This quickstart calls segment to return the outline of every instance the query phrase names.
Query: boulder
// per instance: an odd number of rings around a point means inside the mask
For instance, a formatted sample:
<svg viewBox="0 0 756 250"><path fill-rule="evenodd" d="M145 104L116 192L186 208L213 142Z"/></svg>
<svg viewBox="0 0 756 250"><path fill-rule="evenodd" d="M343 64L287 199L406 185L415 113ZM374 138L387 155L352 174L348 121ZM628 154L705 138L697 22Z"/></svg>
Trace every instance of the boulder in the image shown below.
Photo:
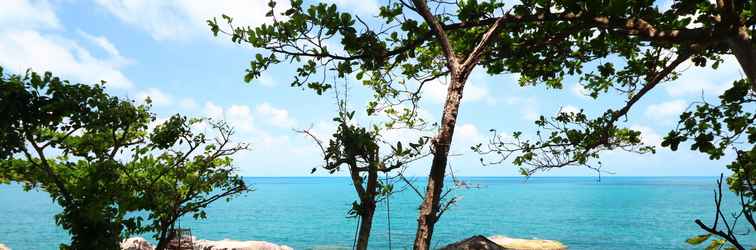
<svg viewBox="0 0 756 250"><path fill-rule="evenodd" d="M557 241L550 240L530 239L521 239L511 238L503 236L492 236L487 238L504 248L504 249L515 250L566 250L567 246Z"/></svg>
<svg viewBox="0 0 756 250"><path fill-rule="evenodd" d="M194 241L194 246L195 250L293 250L293 248L283 245L279 245L263 241L238 241L225 239L220 241L198 240Z"/></svg>
<svg viewBox="0 0 756 250"><path fill-rule="evenodd" d="M293 248L283 245L278 245L263 241L238 241L226 239L220 241L202 240L198 240L192 236L192 239L194 250L293 250ZM122 241L120 245L122 250L154 250L154 247L146 240L140 237L133 237ZM0 250L6 250L1 245L0 246Z"/></svg>
<svg viewBox="0 0 756 250"><path fill-rule="evenodd" d="M450 244L441 248L441 250L503 250L505 249L498 245L496 243L481 235L477 235L455 243Z"/></svg>
<svg viewBox="0 0 756 250"><path fill-rule="evenodd" d="M139 237L133 237L123 240L120 244L120 246L122 250L153 250L154 248L148 241L143 238Z"/></svg>
<svg viewBox="0 0 756 250"><path fill-rule="evenodd" d="M3 244L0 244L0 250L11 250L10 248Z"/></svg>
<svg viewBox="0 0 756 250"><path fill-rule="evenodd" d="M528 239L519 239L502 236L497 236L485 237L481 235L477 235L455 243L450 244L441 248L443 250L479 250L477 249L486 250L567 250L567 246L557 241L550 240Z"/></svg>

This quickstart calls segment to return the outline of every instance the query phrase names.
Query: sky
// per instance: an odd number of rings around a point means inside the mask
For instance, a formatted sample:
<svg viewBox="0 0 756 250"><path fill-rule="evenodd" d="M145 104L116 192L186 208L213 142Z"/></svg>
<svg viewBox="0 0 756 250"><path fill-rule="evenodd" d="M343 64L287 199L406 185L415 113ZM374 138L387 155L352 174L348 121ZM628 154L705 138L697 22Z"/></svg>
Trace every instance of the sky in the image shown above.
<svg viewBox="0 0 756 250"><path fill-rule="evenodd" d="M322 164L319 150L312 140L294 131L310 128L324 139L335 128L331 119L337 110L333 94L318 96L311 91L289 86L296 66L282 64L276 66L251 83L245 83L242 78L250 60L259 50L232 43L225 37L213 37L204 20L228 13L237 23L254 26L265 22L266 0L184 0L152 1L148 0L4 0L0 11L0 65L10 72L20 73L30 68L36 71L50 71L73 82L92 83L107 80L108 93L136 100L148 97L153 101L153 110L160 120L179 112L184 115L228 120L236 129L235 140L252 143L252 150L235 155L235 164L244 176L328 176L324 170L311 175L309 170ZM490 76L479 70L474 72L467 86L459 115L450 161L455 174L461 176L517 176L519 171L510 163L482 166L479 161L480 156L470 150L470 146L488 140L490 128L505 132L533 130L533 121L540 115L553 115L559 112L583 109L590 114L598 114L609 108L622 107L625 97L611 92L595 100L585 96L576 80L568 80L563 89L548 89L542 86L519 87L513 74ZM603 169L613 172L618 176L713 176L725 171L725 165L731 158L714 161L701 154L682 148L677 153L658 146L663 135L675 126L677 117L691 102L703 99L712 101L742 74L735 60L727 57L719 70L692 68L688 62L679 68L685 70L681 78L658 87L635 105L622 125L642 131L644 142L658 147L655 155L640 155L623 152L609 152L602 154ZM447 86L439 80L424 90L422 108L425 118L438 122ZM381 3L377 0L327 0L340 8L363 17L375 16ZM595 176L594 171L581 167L571 167L537 174L541 176ZM429 159L423 159L407 169L406 175L426 176L430 165ZM388 137L407 138L408 134L398 131Z"/></svg>

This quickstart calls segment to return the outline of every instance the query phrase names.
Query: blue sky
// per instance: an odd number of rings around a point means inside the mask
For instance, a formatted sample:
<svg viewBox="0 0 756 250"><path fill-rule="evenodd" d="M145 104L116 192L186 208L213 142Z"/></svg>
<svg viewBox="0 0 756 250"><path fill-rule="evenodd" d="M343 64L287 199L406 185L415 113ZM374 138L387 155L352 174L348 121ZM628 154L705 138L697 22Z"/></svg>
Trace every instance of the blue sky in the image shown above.
<svg viewBox="0 0 756 250"><path fill-rule="evenodd" d="M276 66L252 84L243 83L242 78L250 59L257 51L211 35L205 23L207 18L229 13L239 23L254 25L263 24L266 0L235 1L229 0L212 1L192 0L181 1L119 0L74 1L70 0L5 0L0 11L0 65L13 72L22 72L29 67L37 71L49 70L74 82L92 83L107 79L110 93L139 100L149 96L159 117L164 118L178 112L191 116L206 116L226 119L237 128L236 140L251 142L253 150L236 156L237 165L244 176L310 176L309 169L321 164L319 152L312 141L293 130L310 128L324 136L334 128L330 121L336 109L332 95L316 96L311 91L288 87L294 67L287 65ZM588 113L597 114L611 107L620 107L625 99L616 93L609 93L596 100L584 96L575 80L568 81L564 89L557 90L541 87L518 87L515 75L488 76L476 71L466 89L454 141L451 163L457 175L480 176L517 176L517 169L510 164L495 166L481 166L477 155L469 150L469 146L487 139L491 128L507 132L532 129L532 122L539 114L550 115L562 110L577 110L583 107ZM643 131L645 142L658 145L660 138L675 125L677 115L693 101L703 99L712 100L742 74L734 58L726 58L726 63L717 71L692 68L689 64L679 67L685 71L682 78L658 87L632 109L625 125ZM712 176L724 171L727 160L710 161L703 155L685 150L673 153L660 147L656 155L638 155L621 152L607 152L603 157L604 168L623 176ZM424 93L422 109L433 122L438 120L445 89L442 82L434 82ZM341 8L362 16L374 15L380 3L376 0L328 0ZM539 174L546 176L594 175L589 169L574 167ZM430 164L426 160L417 162L406 171L410 175L426 175ZM389 136L406 138L406 132L398 132ZM352 100L356 108L367 99Z"/></svg>

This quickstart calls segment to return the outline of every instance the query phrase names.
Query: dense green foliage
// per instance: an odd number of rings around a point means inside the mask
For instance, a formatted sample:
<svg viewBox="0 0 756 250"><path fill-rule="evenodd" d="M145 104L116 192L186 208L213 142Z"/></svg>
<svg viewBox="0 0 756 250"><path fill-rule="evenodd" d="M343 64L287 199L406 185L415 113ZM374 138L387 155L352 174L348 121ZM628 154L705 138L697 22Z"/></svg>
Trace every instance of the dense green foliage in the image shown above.
<svg viewBox="0 0 756 250"><path fill-rule="evenodd" d="M211 202L246 190L244 182L234 173L229 156L245 148L246 144L230 145L228 137L232 131L220 122L213 126L219 130L220 139L209 141L203 133L191 133L191 125L201 121L188 119L177 115L151 130L150 125L156 117L148 111L150 105L136 105L130 101L107 95L102 84L93 85L73 84L59 79L48 72L41 75L31 72L21 75L5 75L0 67L0 156L0 182L20 182L27 190L37 188L44 190L64 210L55 216L56 223L69 232L72 238L70 245L61 245L66 249L119 249L120 238L133 233L148 232L163 234L179 216L190 213L204 218L203 208ZM131 213L138 211L148 214L147 218Z"/></svg>
<svg viewBox="0 0 756 250"><path fill-rule="evenodd" d="M117 249L121 233L136 230L140 222L134 218L126 219L126 213L137 209L136 196L121 177L119 170L121 166L116 160L116 154L126 146L137 143L144 134L151 119L143 106L137 107L130 103L107 95L100 84L93 86L67 83L49 73L42 75L28 73L24 75L0 76L2 118L2 157L4 161L0 173L1 179L22 182L27 189L39 187L48 193L64 210L56 216L56 222L72 234L71 249Z"/></svg>

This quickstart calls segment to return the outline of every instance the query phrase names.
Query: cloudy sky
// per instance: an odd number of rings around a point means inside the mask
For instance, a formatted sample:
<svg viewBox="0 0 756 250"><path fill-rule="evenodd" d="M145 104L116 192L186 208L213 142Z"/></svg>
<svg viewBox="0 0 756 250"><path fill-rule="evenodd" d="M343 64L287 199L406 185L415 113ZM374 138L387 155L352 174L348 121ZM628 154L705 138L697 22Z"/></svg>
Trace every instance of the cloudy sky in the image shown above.
<svg viewBox="0 0 756 250"><path fill-rule="evenodd" d="M326 135L333 126L330 121L336 109L331 95L317 96L311 91L288 87L294 67L286 65L277 66L250 85L241 80L250 59L257 51L211 35L205 23L208 18L229 14L239 23L254 25L264 23L266 1L262 0L169 0L163 1L137 0L4 0L0 9L0 65L12 72L22 72L28 68L38 71L49 70L74 82L92 83L107 80L109 93L138 100L149 96L153 101L155 111L161 119L177 113L226 119L237 129L236 140L249 142L254 146L252 151L237 156L237 164L244 176L310 176L309 169L320 164L318 151L312 141L295 132L294 129L312 128ZM578 110L582 108L594 115L610 107L619 107L624 103L621 96L611 93L596 100L584 96L577 81L569 81L563 90L546 89L542 87L519 87L513 75L489 76L476 71L467 86L454 141L451 163L457 175L478 176L517 176L517 169L510 164L495 166L480 166L479 156L469 150L469 146L487 140L489 128L507 132L532 129L532 122L539 114L550 115L563 110ZM677 115L691 102L703 98L712 100L742 74L733 58L727 58L726 64L717 71L690 69L678 80L659 87L635 106L625 124L643 132L645 142L657 145L665 133L674 127ZM604 168L623 176L716 175L723 171L726 161L711 161L701 154L684 150L673 153L661 148L656 155L637 155L620 152L607 152L602 159ZM429 119L438 120L445 89L444 83L436 82L424 91L423 109ZM353 13L367 18L377 12L380 0L327 0ZM582 168L567 168L540 175L593 175L592 171ZM426 175L430 161L419 161L407 171L412 175Z"/></svg>

